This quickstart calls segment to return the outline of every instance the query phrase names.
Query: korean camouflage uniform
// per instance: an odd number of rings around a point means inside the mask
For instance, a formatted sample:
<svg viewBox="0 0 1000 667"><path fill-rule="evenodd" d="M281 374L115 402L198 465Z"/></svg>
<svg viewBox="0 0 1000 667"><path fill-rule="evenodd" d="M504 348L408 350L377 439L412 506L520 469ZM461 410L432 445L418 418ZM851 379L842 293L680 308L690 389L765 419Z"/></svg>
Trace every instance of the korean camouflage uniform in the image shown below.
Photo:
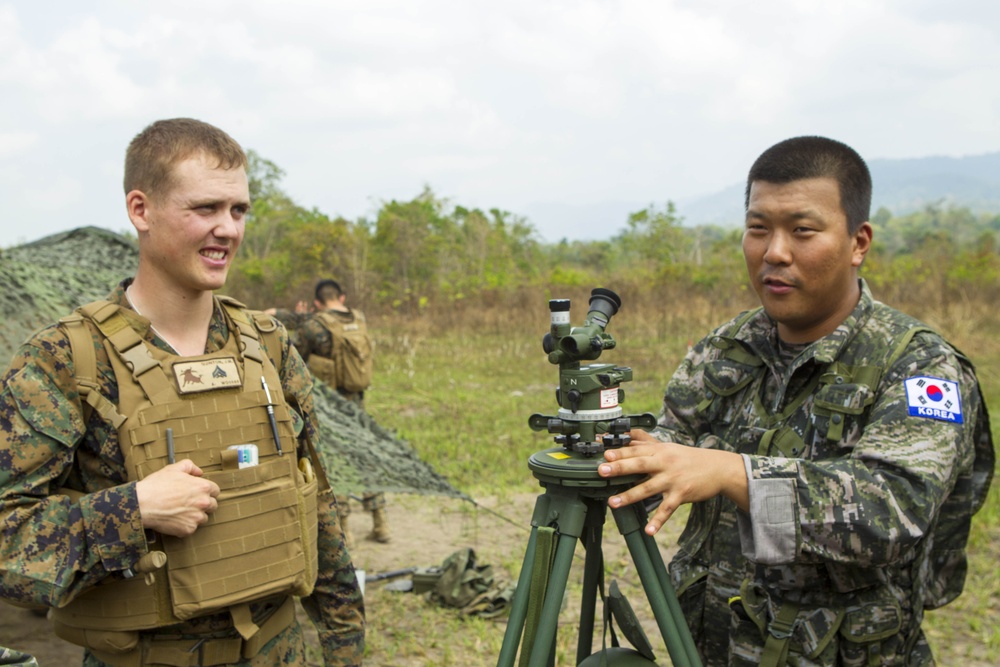
<svg viewBox="0 0 1000 667"><path fill-rule="evenodd" d="M5 376L0 402L0 557L0 597L23 603L59 606L108 577L122 577L149 549L138 506L134 481L129 483L116 428L94 410L85 425L67 337L58 326L50 326L33 335L16 353ZM316 626L327 666L360 666L364 649L364 607L356 576L337 521L333 494L319 495L319 574L313 593L300 601ZM285 397L302 412L292 410L296 433L313 433L311 377L280 327L281 350L267 350L269 358L282 360L279 372ZM305 664L304 646L299 625L295 622L265 645L256 658L237 663L241 665ZM222 637L235 635L229 613L216 613L152 632L192 639L192 645L205 636ZM107 299L120 306L128 321L145 340L166 351L171 349L152 331L147 320L131 310L123 291L130 281L126 279ZM96 346L99 391L113 403L118 399L118 386L104 347ZM231 334L226 317L217 301L209 329L206 353L221 349ZM77 504L55 492L65 486L86 493ZM87 652L84 665L101 664ZM265 605L251 605L256 619ZM299 456L307 455L301 442Z"/></svg>
<svg viewBox="0 0 1000 667"><path fill-rule="evenodd" d="M782 351L774 322L760 310L734 330L740 317L718 329L693 347L667 386L657 437L667 441L743 454L749 482L750 512L744 513L722 496L693 505L670 570L687 620L706 665L761 665L770 633L791 635L779 664L806 665L931 665L934 659L920 628L924 606L933 606L914 576L939 510L958 482L965 489L972 473L976 437L990 439L987 417L972 366L936 333L918 332L872 391L829 375L838 359L856 366L887 360L891 339L917 322L875 300L862 280L862 296L852 314L831 334L811 344ZM940 379L937 385L960 390L962 423L911 415L904 382L922 376ZM846 415L824 411L820 398L870 408ZM751 354L726 354L728 348Z"/></svg>

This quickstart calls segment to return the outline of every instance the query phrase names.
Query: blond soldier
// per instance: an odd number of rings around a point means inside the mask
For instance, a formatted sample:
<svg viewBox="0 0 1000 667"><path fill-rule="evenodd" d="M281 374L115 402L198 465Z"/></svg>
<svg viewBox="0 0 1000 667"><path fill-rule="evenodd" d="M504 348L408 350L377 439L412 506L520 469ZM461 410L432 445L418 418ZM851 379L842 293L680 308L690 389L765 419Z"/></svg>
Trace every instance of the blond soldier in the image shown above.
<svg viewBox="0 0 1000 667"><path fill-rule="evenodd" d="M297 596L317 627L326 665L360 665L364 648L364 610L355 574L338 525L333 497L312 451L311 379L283 329L274 319L217 296L242 239L249 202L245 155L241 147L220 129L192 119L157 120L132 140L125 159L126 208L139 240L139 265L135 277L126 279L104 300L87 305L23 343L4 377L0 417L0 597L53 607L57 635L86 647L84 665L305 665L306 656L292 596Z"/></svg>

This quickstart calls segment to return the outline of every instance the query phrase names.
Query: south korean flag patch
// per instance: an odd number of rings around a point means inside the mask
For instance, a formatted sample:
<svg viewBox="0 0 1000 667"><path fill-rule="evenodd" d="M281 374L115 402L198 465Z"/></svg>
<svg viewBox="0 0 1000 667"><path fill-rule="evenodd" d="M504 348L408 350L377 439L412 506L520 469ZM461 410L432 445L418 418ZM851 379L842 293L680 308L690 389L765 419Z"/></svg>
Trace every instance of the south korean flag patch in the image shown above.
<svg viewBox="0 0 1000 667"><path fill-rule="evenodd" d="M961 424L963 420L960 391L956 382L930 377L916 377L905 380L905 387L909 414L912 416L929 418Z"/></svg>

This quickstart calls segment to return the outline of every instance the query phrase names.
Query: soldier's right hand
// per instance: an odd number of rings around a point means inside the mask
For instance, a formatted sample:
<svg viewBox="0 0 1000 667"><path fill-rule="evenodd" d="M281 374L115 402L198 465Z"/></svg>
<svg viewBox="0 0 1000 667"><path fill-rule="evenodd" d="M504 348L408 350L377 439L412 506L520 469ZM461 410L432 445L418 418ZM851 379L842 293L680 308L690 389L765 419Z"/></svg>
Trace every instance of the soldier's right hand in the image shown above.
<svg viewBox="0 0 1000 667"><path fill-rule="evenodd" d="M188 458L168 465L136 483L136 490L143 527L168 535L183 537L193 534L198 527L208 521L209 514L217 509L220 490L216 482L202 478L202 470Z"/></svg>

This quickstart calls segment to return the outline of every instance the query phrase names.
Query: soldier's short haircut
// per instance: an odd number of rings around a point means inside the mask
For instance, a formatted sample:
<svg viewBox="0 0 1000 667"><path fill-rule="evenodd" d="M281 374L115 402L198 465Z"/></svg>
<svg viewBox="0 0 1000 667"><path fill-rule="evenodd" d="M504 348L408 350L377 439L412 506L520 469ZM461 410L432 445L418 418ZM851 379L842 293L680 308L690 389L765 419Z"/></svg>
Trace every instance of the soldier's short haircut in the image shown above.
<svg viewBox="0 0 1000 667"><path fill-rule="evenodd" d="M151 198L158 198L170 192L174 184L174 166L183 160L200 155L217 162L215 167L223 169L248 168L247 157L242 147L224 131L210 124L190 118L176 118L155 121L138 134L130 143L126 152L124 175L124 189L126 194L133 190L141 191Z"/></svg>
<svg viewBox="0 0 1000 667"><path fill-rule="evenodd" d="M752 165L747 178L745 196L745 209L749 207L751 185L756 181L784 184L803 179L828 177L836 180L839 186L841 207L846 215L849 235L853 235L863 223L869 219L872 193L872 181L867 165L857 152L845 144L828 138L817 136L801 136L782 141L764 151Z"/></svg>
<svg viewBox="0 0 1000 667"><path fill-rule="evenodd" d="M344 293L338 282L331 279L326 279L318 282L315 288L315 300L319 302L324 303L335 301Z"/></svg>

